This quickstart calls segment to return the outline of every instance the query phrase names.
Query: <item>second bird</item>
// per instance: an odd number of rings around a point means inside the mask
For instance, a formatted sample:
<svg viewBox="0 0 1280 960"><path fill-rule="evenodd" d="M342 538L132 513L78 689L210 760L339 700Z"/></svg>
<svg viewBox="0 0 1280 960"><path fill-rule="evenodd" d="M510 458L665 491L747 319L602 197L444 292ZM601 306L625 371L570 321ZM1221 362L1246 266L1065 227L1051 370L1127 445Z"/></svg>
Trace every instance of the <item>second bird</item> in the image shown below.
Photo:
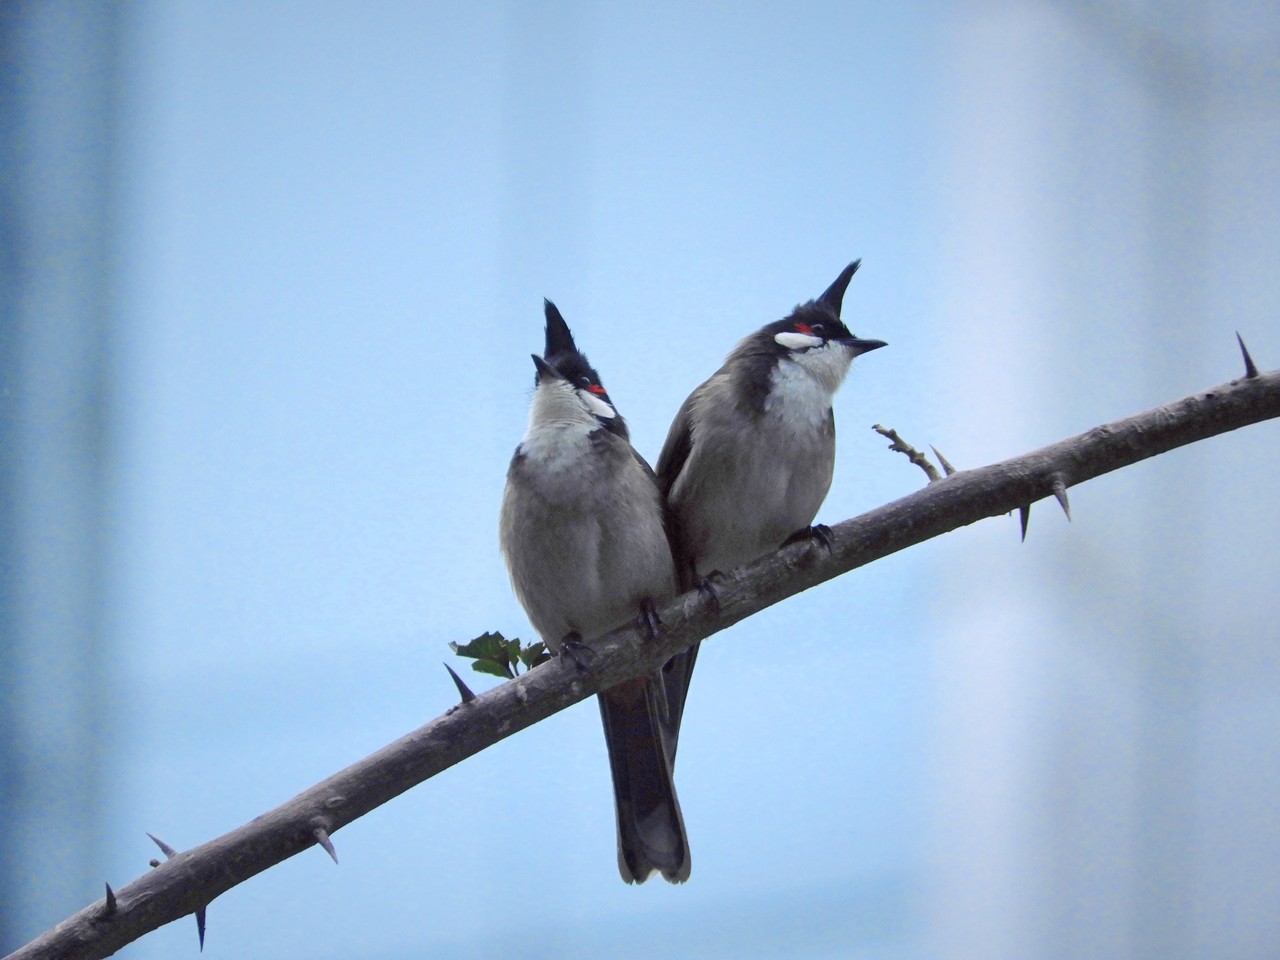
<svg viewBox="0 0 1280 960"><path fill-rule="evenodd" d="M832 400L857 356L885 346L885 341L855 338L841 318L843 296L861 261L849 264L821 296L799 306L787 317L769 324L742 340L715 374L693 391L678 411L658 461L657 474L668 505L682 590L692 588L714 572L726 572L777 549L790 537L808 531L831 485L835 456L835 432ZM696 645L666 663L664 673L669 713L677 732L697 651ZM674 763L675 738L669 731L667 749Z"/></svg>

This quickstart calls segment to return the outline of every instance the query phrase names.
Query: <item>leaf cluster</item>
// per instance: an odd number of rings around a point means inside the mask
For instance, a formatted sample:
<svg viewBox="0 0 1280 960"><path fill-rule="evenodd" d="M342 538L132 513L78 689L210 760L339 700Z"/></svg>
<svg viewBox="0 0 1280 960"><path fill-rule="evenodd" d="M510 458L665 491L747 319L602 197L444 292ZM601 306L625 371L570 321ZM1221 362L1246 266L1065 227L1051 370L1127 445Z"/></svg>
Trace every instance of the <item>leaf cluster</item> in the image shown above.
<svg viewBox="0 0 1280 960"><path fill-rule="evenodd" d="M478 672L492 675L506 679L513 679L519 673L535 667L551 658L544 642L538 641L524 646L518 638L507 640L500 632L487 632L466 643L449 642L449 645L458 656L473 660L472 669Z"/></svg>

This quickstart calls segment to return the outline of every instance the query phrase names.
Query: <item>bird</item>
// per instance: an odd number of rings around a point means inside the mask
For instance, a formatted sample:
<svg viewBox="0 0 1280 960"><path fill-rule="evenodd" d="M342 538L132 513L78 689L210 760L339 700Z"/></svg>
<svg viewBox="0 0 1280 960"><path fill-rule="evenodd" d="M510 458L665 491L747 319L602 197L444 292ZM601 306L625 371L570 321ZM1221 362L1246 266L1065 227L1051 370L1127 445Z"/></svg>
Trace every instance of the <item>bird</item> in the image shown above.
<svg viewBox="0 0 1280 960"><path fill-rule="evenodd" d="M856 357L887 345L883 340L856 338L841 319L843 296L862 260L851 262L818 298L798 305L787 317L767 324L738 343L718 370L688 396L675 416L655 468L667 508L681 591L697 587L714 595L714 577L806 536L817 536L829 545L830 532L824 527L810 527L832 483L835 452L833 399ZM674 765L680 723L698 650L696 643L662 667L667 705L666 748Z"/></svg>
<svg viewBox="0 0 1280 960"><path fill-rule="evenodd" d="M631 445L628 428L556 306L545 300L546 340L543 356L531 355L537 370L527 429L510 462L499 518L499 543L517 598L548 648L585 669L582 644L635 617L652 632L657 629L656 602L674 597L678 583L662 497L653 470ZM689 847L666 747L664 689L659 673L628 680L598 694L614 788L619 872L627 883L642 883L657 872L673 884L686 881L692 868Z"/></svg>

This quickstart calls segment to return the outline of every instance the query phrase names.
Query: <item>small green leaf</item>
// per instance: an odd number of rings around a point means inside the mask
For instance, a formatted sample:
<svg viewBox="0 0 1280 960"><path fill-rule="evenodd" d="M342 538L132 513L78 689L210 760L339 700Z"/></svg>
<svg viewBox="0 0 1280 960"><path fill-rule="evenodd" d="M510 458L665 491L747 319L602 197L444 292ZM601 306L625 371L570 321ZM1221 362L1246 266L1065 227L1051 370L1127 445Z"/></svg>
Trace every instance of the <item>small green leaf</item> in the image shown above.
<svg viewBox="0 0 1280 960"><path fill-rule="evenodd" d="M513 678L520 672L521 665L526 671L552 658L543 641L537 641L526 646L517 638L507 639L501 632L491 631L483 634L466 643L449 642L449 646L458 656L473 659L472 670L508 679Z"/></svg>
<svg viewBox="0 0 1280 960"><path fill-rule="evenodd" d="M477 672L493 675L505 679L510 679L513 675L510 668L507 664L488 659L476 659L472 665L472 669Z"/></svg>
<svg viewBox="0 0 1280 960"><path fill-rule="evenodd" d="M449 646L461 657L473 659L472 669L478 672L509 679L515 676L508 651L511 643L499 632L487 632L464 644L450 642Z"/></svg>
<svg viewBox="0 0 1280 960"><path fill-rule="evenodd" d="M522 648L519 654L519 659L526 669L530 669L550 659L550 655L546 650L545 642L539 641Z"/></svg>
<svg viewBox="0 0 1280 960"><path fill-rule="evenodd" d="M450 647L461 656L476 659L482 658L499 661L504 657L506 641L502 634L495 632L487 632L464 644L450 643Z"/></svg>

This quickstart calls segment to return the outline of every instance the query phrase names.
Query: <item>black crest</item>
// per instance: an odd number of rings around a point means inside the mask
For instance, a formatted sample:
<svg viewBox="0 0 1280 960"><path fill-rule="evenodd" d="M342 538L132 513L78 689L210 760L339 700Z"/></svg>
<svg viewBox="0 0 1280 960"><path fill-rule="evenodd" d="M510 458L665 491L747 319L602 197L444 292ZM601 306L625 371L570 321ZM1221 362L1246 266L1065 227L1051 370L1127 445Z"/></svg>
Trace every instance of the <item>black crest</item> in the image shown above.
<svg viewBox="0 0 1280 960"><path fill-rule="evenodd" d="M726 361L726 367L736 366L741 374L735 378L740 399L748 408L758 412L762 411L769 389L769 372L790 350L775 341L776 335L787 332L807 333L828 340L853 341L853 336L840 317L844 295L852 278L862 263L859 258L846 266L832 284L817 298L798 305L787 317L768 324L744 340Z"/></svg>
<svg viewBox="0 0 1280 960"><path fill-rule="evenodd" d="M604 388L598 373L591 365L586 355L577 348L571 331L555 304L544 298L544 309L546 320L546 343L544 358L562 376L577 388L590 390L593 395L616 409ZM611 432L624 438L628 438L629 432L621 415L617 414L611 418L599 418L600 423Z"/></svg>
<svg viewBox="0 0 1280 960"><path fill-rule="evenodd" d="M862 260L858 259L846 266L839 276L815 302L831 311L838 318L841 314L843 296L853 276L860 266Z"/></svg>
<svg viewBox="0 0 1280 960"><path fill-rule="evenodd" d="M544 299L544 311L546 319L546 334L544 354L544 358L554 363L552 358L564 354L576 354L581 355L577 348L570 329L555 304L548 299Z"/></svg>

